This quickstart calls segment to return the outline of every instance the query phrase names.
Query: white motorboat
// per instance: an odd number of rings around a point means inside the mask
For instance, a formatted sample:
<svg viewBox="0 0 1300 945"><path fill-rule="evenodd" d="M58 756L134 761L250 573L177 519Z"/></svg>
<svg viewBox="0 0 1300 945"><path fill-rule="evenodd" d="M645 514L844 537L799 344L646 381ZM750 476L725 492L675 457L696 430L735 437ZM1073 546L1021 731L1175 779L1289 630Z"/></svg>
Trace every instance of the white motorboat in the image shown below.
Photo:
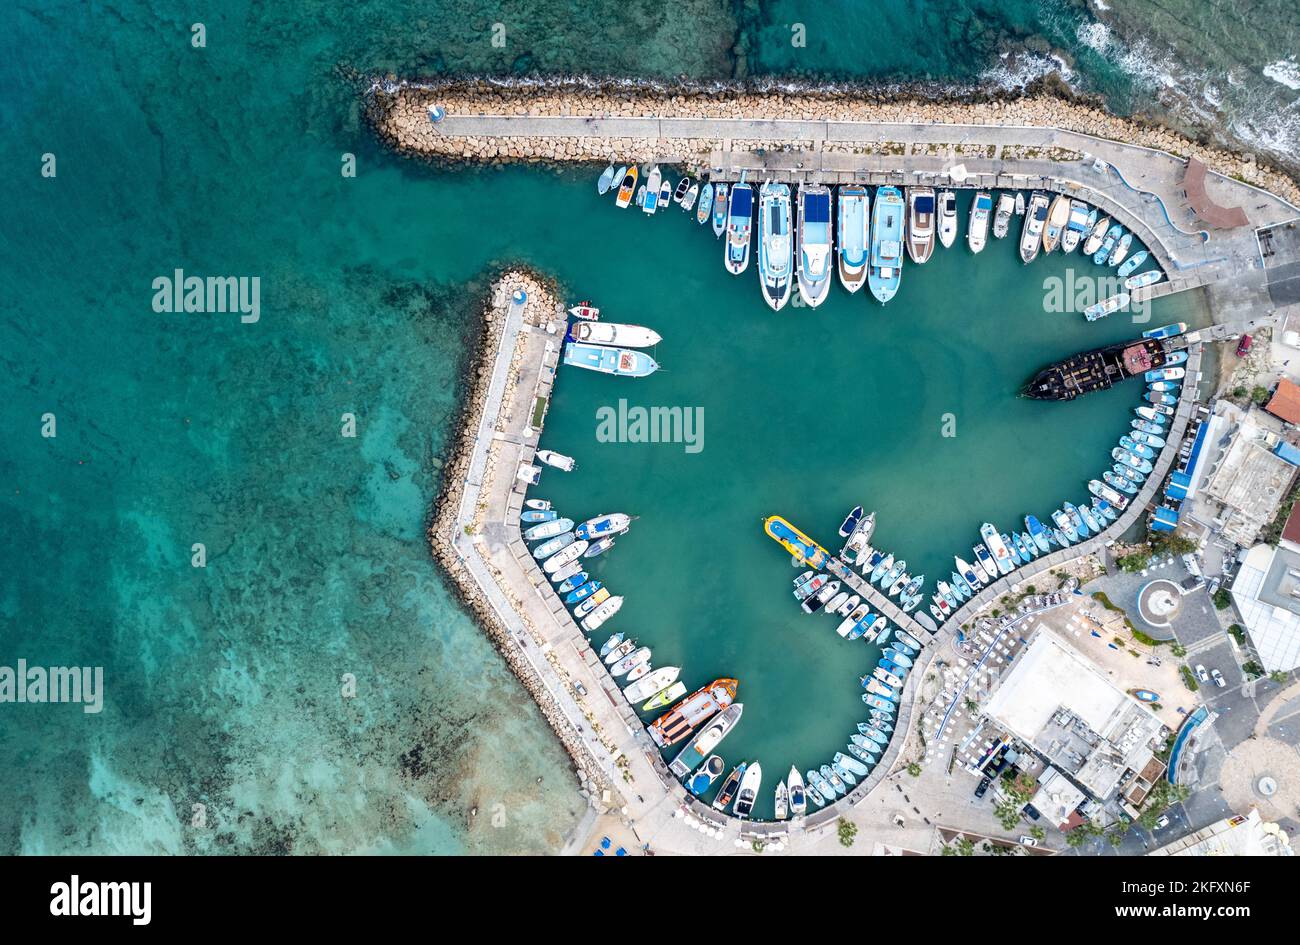
<svg viewBox="0 0 1300 945"><path fill-rule="evenodd" d="M941 245L946 248L950 248L954 243L958 233L958 221L956 197L955 193L948 188L940 192L938 196L938 235Z"/></svg>
<svg viewBox="0 0 1300 945"><path fill-rule="evenodd" d="M652 347L660 343L663 338L656 332L643 326L605 322L588 322L575 322L570 329L571 336L576 342L637 348Z"/></svg>

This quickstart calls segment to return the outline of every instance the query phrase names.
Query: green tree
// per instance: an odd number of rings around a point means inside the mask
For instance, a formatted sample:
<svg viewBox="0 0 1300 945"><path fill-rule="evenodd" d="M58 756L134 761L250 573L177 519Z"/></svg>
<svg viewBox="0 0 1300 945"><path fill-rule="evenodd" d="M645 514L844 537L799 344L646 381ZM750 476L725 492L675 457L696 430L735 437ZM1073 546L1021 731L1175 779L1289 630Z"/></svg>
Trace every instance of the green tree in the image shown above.
<svg viewBox="0 0 1300 945"><path fill-rule="evenodd" d="M1170 647L1171 654L1176 658L1184 658L1187 654L1186 647L1177 642L1173 642Z"/></svg>
<svg viewBox="0 0 1300 945"><path fill-rule="evenodd" d="M856 825L844 818L840 818L838 822L838 834L841 845L845 847L851 847L854 843L858 830Z"/></svg>
<svg viewBox="0 0 1300 945"><path fill-rule="evenodd" d="M1223 610L1227 608L1231 605L1231 595L1226 589L1220 588L1213 596L1212 600L1216 609Z"/></svg>
<svg viewBox="0 0 1300 945"><path fill-rule="evenodd" d="M1140 553L1133 553L1118 558L1116 562L1121 571L1132 573L1140 572L1149 565L1151 558L1150 554Z"/></svg>
<svg viewBox="0 0 1300 945"><path fill-rule="evenodd" d="M1034 825L1030 830L1030 836L1041 843L1045 838L1046 832L1042 826Z"/></svg>
<svg viewBox="0 0 1300 945"><path fill-rule="evenodd" d="M908 763L906 770L909 775L913 777L919 777L922 772L922 768L920 764L914 761Z"/></svg>
<svg viewBox="0 0 1300 945"><path fill-rule="evenodd" d="M1252 388L1250 396L1252 401L1261 406L1269 400L1270 394L1267 388L1257 385Z"/></svg>

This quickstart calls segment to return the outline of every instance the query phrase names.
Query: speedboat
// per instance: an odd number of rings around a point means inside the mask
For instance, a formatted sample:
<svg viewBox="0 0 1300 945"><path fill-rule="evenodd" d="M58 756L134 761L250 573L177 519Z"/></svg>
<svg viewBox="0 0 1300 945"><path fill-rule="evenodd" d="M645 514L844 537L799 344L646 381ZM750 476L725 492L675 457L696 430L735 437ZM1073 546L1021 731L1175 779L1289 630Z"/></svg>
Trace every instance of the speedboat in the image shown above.
<svg viewBox="0 0 1300 945"><path fill-rule="evenodd" d="M1024 521L1029 534L1041 552L1046 553L1050 551L1050 543L1047 537L1047 530L1035 516L1031 515L1026 515Z"/></svg>
<svg viewBox="0 0 1300 945"><path fill-rule="evenodd" d="M907 192L908 203L907 226L907 246L909 255L916 264L924 264L932 254L934 246L936 221L936 205L934 189L929 187L908 187Z"/></svg>
<svg viewBox="0 0 1300 945"><path fill-rule="evenodd" d="M858 185L847 185L840 187L838 194L838 271L841 284L851 293L858 291L866 280L869 257L870 199L865 187Z"/></svg>
<svg viewBox="0 0 1300 945"><path fill-rule="evenodd" d="M611 666L610 671L611 675L616 678L625 675L634 667L647 661L651 655L651 650L647 647L642 646L628 654Z"/></svg>
<svg viewBox="0 0 1300 945"><path fill-rule="evenodd" d="M1039 192L1033 192L1026 210L1019 249L1022 261L1027 264L1034 260L1043 244L1043 235L1048 215L1048 196Z"/></svg>
<svg viewBox="0 0 1300 945"><path fill-rule="evenodd" d="M808 306L815 308L827 298L832 275L831 193L824 185L809 185L801 188L799 194L797 278L800 296Z"/></svg>
<svg viewBox="0 0 1300 945"><path fill-rule="evenodd" d="M968 246L972 253L978 254L985 247L990 221L990 217L993 205L991 195L987 192L980 191L976 194L972 203L968 221L968 231L967 236Z"/></svg>
<svg viewBox="0 0 1300 945"><path fill-rule="evenodd" d="M958 231L958 221L956 195L951 189L943 189L938 196L938 235L939 241L944 248L949 248L954 244Z"/></svg>
<svg viewBox="0 0 1300 945"><path fill-rule="evenodd" d="M1101 248L1105 241L1112 225L1111 220L1107 217L1100 220L1092 229L1082 245L1081 252L1085 257L1094 257Z"/></svg>
<svg viewBox="0 0 1300 945"><path fill-rule="evenodd" d="M969 587L973 589L977 589L983 585L984 581L981 574L961 559L954 555L954 561L958 572Z"/></svg>
<svg viewBox="0 0 1300 945"><path fill-rule="evenodd" d="M789 792L785 781L780 781L775 790L774 803L774 819L778 821L785 820L789 814Z"/></svg>
<svg viewBox="0 0 1300 945"><path fill-rule="evenodd" d="M695 214L697 224L702 225L710 219L714 198L714 187L706 182L702 188L699 195L699 202Z"/></svg>
<svg viewBox="0 0 1300 945"><path fill-rule="evenodd" d="M846 603L850 596L848 592L842 590L830 599L825 608L825 613L832 615L838 615L841 607Z"/></svg>
<svg viewBox="0 0 1300 945"><path fill-rule="evenodd" d="M724 246L724 264L728 271L737 275L745 271L749 263L753 214L752 187L742 180L731 188Z"/></svg>
<svg viewBox="0 0 1300 945"><path fill-rule="evenodd" d="M624 689L624 695L630 703L636 703L648 698L664 690L678 680L681 671L680 667L662 667L646 675ZM619 633L614 635L611 640L616 637L621 640L623 634ZM607 654L602 646L601 654L602 658Z"/></svg>
<svg viewBox="0 0 1300 945"><path fill-rule="evenodd" d="M1050 254L1055 251L1059 244L1063 233L1069 221L1070 207L1070 199L1063 194L1058 194L1051 203L1042 235L1043 252Z"/></svg>
<svg viewBox="0 0 1300 945"><path fill-rule="evenodd" d="M1127 292L1121 292L1087 307L1084 311L1085 320L1096 321L1128 306L1131 300L1131 295Z"/></svg>
<svg viewBox="0 0 1300 945"><path fill-rule="evenodd" d="M1089 208L1087 204L1078 200L1071 200L1068 219L1065 230L1061 236L1061 248L1063 253L1069 254L1074 252L1087 233L1091 225L1096 221L1097 211Z"/></svg>
<svg viewBox="0 0 1300 945"><path fill-rule="evenodd" d="M854 507L839 528L839 537L847 539L855 530L863 514L863 509L860 505Z"/></svg>
<svg viewBox="0 0 1300 945"><path fill-rule="evenodd" d="M569 330L569 336L574 342L636 348L652 347L660 343L662 337L656 332L643 326L605 322L583 321L574 323Z"/></svg>
<svg viewBox="0 0 1300 945"><path fill-rule="evenodd" d="M608 193L612 185L615 178L616 170L615 166L611 162L598 178L597 185L598 195L602 196Z"/></svg>
<svg viewBox="0 0 1300 945"><path fill-rule="evenodd" d="M552 521L559 517L557 511L549 510L530 510L521 512L520 517L520 523L527 524Z"/></svg>
<svg viewBox="0 0 1300 945"><path fill-rule="evenodd" d="M925 575L918 575L907 582L903 587L899 595L904 598L909 598L916 594L924 583Z"/></svg>
<svg viewBox="0 0 1300 945"><path fill-rule="evenodd" d="M1122 278L1127 278L1141 266L1144 264L1149 257L1149 252L1146 250L1141 250L1126 259L1118 268L1117 275Z"/></svg>
<svg viewBox="0 0 1300 945"><path fill-rule="evenodd" d="M879 583L881 588L887 589L896 581L906 568L906 561L900 558L882 577Z"/></svg>
<svg viewBox="0 0 1300 945"><path fill-rule="evenodd" d="M629 515L622 513L606 513L587 520L582 523L574 530L577 538L592 539L620 534L628 529L633 519Z"/></svg>
<svg viewBox="0 0 1300 945"><path fill-rule="evenodd" d="M748 766L746 762L740 762L730 773L724 782L712 804L713 808L720 811L724 810L733 800Z"/></svg>
<svg viewBox="0 0 1300 945"><path fill-rule="evenodd" d="M992 524L986 522L981 526L980 533L986 547L991 554L994 562L1000 574L1006 574L1013 570L1013 562L1009 551L1000 535Z"/></svg>
<svg viewBox="0 0 1300 945"><path fill-rule="evenodd" d="M746 769L740 783L740 787L733 810L734 815L740 819L747 819L752 813L761 781L762 776L761 765L755 762Z"/></svg>
<svg viewBox="0 0 1300 945"><path fill-rule="evenodd" d="M636 188L639 171L637 167L633 165L628 167L622 178L616 198L616 206L621 209L627 207L631 202Z"/></svg>
<svg viewBox="0 0 1300 945"><path fill-rule="evenodd" d="M1119 240L1106 261L1107 265L1113 267L1119 266L1124 260L1130 248L1133 238L1133 233L1125 233Z"/></svg>
<svg viewBox="0 0 1300 945"><path fill-rule="evenodd" d="M536 453L536 458L541 462L547 465L567 472L572 471L576 467L576 463L573 458L548 449L539 449Z"/></svg>
<svg viewBox="0 0 1300 945"><path fill-rule="evenodd" d="M1136 275L1128 277L1125 281L1125 289L1133 290L1155 284L1163 278L1163 272L1158 269L1151 269Z"/></svg>
<svg viewBox="0 0 1300 945"><path fill-rule="evenodd" d="M564 347L563 364L598 372L620 376L643 377L658 371L659 364L645 352L602 345L590 345L570 341Z"/></svg>
<svg viewBox="0 0 1300 945"><path fill-rule="evenodd" d="M636 640L625 640L611 650L604 658L606 665L612 665L631 653L636 647Z"/></svg>
<svg viewBox="0 0 1300 945"><path fill-rule="evenodd" d="M650 215L654 214L657 208L662 178L660 168L656 164L651 170L647 178L645 196L642 206L643 212Z"/></svg>
<svg viewBox="0 0 1300 945"><path fill-rule="evenodd" d="M807 801L803 779L796 768L792 766L786 780L788 791L789 808L791 816L795 817L802 816L806 813Z"/></svg>
<svg viewBox="0 0 1300 945"><path fill-rule="evenodd" d="M672 684L667 688L653 696L642 705L641 710L648 712L658 708L663 708L675 702L686 694L686 685L679 681Z"/></svg>
<svg viewBox="0 0 1300 945"><path fill-rule="evenodd" d="M568 314L578 319L585 320L595 320L599 319L600 309L594 306L588 301L582 301L568 309Z"/></svg>
<svg viewBox="0 0 1300 945"><path fill-rule="evenodd" d="M763 184L760 193L759 222L759 273L764 299L773 310L780 310L787 302L791 292L793 256L792 251L790 190L787 185L769 180Z"/></svg>
<svg viewBox="0 0 1300 945"><path fill-rule="evenodd" d="M906 585L911 582L913 578L904 571L891 583L886 586L886 591L889 596L897 596Z"/></svg>
<svg viewBox="0 0 1300 945"><path fill-rule="evenodd" d="M679 181L675 190L672 195L672 202L680 204L682 203L691 185L691 181L689 177L682 177Z"/></svg>
<svg viewBox="0 0 1300 945"><path fill-rule="evenodd" d="M805 613L814 613L821 609L840 589L840 581L832 581L820 589L816 594L809 597L802 602L801 607Z"/></svg>
<svg viewBox="0 0 1300 945"><path fill-rule="evenodd" d="M532 541L556 537L572 529L574 524L572 519L564 518L557 518L531 527L523 532L523 538L527 541Z"/></svg>
<svg viewBox="0 0 1300 945"><path fill-rule="evenodd" d="M537 511L549 511L553 508L550 500L533 498L525 499L523 504L529 509Z"/></svg>
<svg viewBox="0 0 1300 945"><path fill-rule="evenodd" d="M842 637L849 638L849 634L869 615L870 611L868 606L864 604L859 604L850 614L841 621L837 628L837 634ZM863 629L865 633L865 626Z"/></svg>
<svg viewBox="0 0 1300 945"><path fill-rule="evenodd" d="M992 555L985 545L981 544L977 544L972 550L976 561L984 570L990 580L996 580L1000 571Z"/></svg>
<svg viewBox="0 0 1300 945"><path fill-rule="evenodd" d="M902 245L904 225L904 205L901 192L896 187L886 186L878 188L871 218L871 243L868 282L872 293L883 305L895 296L901 281Z"/></svg>
<svg viewBox="0 0 1300 945"><path fill-rule="evenodd" d="M717 779L725 769L724 761L718 754L710 755L704 762L686 782L686 788L693 795L698 797L704 794Z"/></svg>
<svg viewBox="0 0 1300 945"><path fill-rule="evenodd" d="M729 208L729 187L727 183L719 182L713 185L714 192L711 227L716 237L720 237L727 231ZM746 239L746 252L748 244Z"/></svg>
<svg viewBox="0 0 1300 945"><path fill-rule="evenodd" d="M1113 224L1108 230L1100 247L1092 256L1093 264L1100 265L1105 263L1113 252L1120 238L1126 233L1121 225Z"/></svg>
<svg viewBox="0 0 1300 945"><path fill-rule="evenodd" d="M580 626L587 632L594 632L609 619L618 613L624 601L623 596L614 596L605 601L594 611L580 622Z"/></svg>
<svg viewBox="0 0 1300 945"><path fill-rule="evenodd" d="M609 536L590 541L589 546L582 556L585 558L593 558L602 554L615 545L615 539Z"/></svg>
<svg viewBox="0 0 1300 945"><path fill-rule="evenodd" d="M659 191L657 209L667 209L672 197L673 190L670 182L666 177L662 179Z"/></svg>
<svg viewBox="0 0 1300 945"><path fill-rule="evenodd" d="M683 211L689 213L694 206L699 193L699 183L692 182L686 194L680 203ZM707 183L704 187L708 188Z"/></svg>
<svg viewBox="0 0 1300 945"><path fill-rule="evenodd" d="M619 632L610 636L604 643L599 651L599 655L602 660L613 650L624 641L625 633Z"/></svg>
<svg viewBox="0 0 1300 945"><path fill-rule="evenodd" d="M836 609L834 613L842 617L847 617L861 605L861 597L855 594L851 596L846 596L846 600Z"/></svg>
<svg viewBox="0 0 1300 945"><path fill-rule="evenodd" d="M1011 193L1004 191L999 194L992 229L992 235L997 239L1005 238L1009 231L1010 221L1015 209L1016 200Z"/></svg>
<svg viewBox="0 0 1300 945"><path fill-rule="evenodd" d="M743 703L735 702L711 717L688 742L669 766L675 776L682 778L708 756L739 722L743 712Z"/></svg>

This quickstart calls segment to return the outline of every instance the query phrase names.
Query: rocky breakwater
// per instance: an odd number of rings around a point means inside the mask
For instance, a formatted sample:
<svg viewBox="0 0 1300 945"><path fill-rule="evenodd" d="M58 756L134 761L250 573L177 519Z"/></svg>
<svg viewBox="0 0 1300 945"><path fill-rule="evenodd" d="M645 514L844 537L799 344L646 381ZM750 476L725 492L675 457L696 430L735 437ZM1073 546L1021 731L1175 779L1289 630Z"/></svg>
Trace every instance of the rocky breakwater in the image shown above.
<svg viewBox="0 0 1300 945"><path fill-rule="evenodd" d="M676 91L653 85L640 89L626 82L608 83L557 80L551 85L534 83L519 87L483 82L455 82L396 85L374 90L367 114L379 137L401 152L432 159L513 162L544 161L607 161L612 153L627 161L673 160L700 165L725 142L718 138L673 139L670 143L649 138L575 137L523 134L511 137L450 135L430 123L428 106L436 104L449 115L554 116L589 118L640 117L703 119L711 118L856 121L920 124L973 124L1053 127L1164 151L1182 158L1195 156L1218 173L1260 187L1300 206L1300 188L1289 174L1249 155L1195 141L1157 123L1115 116L1093 103L1048 91L1003 98L924 99L858 90L757 90L739 86L683 87ZM781 147L790 142L745 141L745 147Z"/></svg>
<svg viewBox="0 0 1300 945"><path fill-rule="evenodd" d="M544 325L556 316L558 293L553 283L522 268L511 268L494 280L481 308L482 330L462 377L464 392L460 413L453 427L455 438L444 461L440 491L434 503L427 535L434 559L447 576L457 597L492 641L536 703L575 763L581 793L599 807L602 793L610 787L607 777L524 652L531 645L535 659L542 659L536 628L496 567L484 557L484 565L513 610L509 617L522 625L523 634L512 633L468 567L456 544L457 537L473 539L481 532L487 503L480 498L465 516L462 512L471 464L488 404L488 390L501 347L510 299L518 289L528 294L523 316L526 324ZM498 416L486 418L485 435L504 430L512 421L510 408L517 385L523 335L514 349ZM496 446L488 451L478 495L483 497L491 488L497 472ZM546 659L571 688L553 654L547 654Z"/></svg>

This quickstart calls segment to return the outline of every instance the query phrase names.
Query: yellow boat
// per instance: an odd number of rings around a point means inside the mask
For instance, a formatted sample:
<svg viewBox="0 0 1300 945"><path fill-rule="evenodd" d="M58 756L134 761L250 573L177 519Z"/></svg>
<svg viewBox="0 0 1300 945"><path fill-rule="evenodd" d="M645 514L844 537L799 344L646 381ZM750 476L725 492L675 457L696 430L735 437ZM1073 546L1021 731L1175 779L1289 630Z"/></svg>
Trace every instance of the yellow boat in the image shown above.
<svg viewBox="0 0 1300 945"><path fill-rule="evenodd" d="M764 519L764 530L769 536L779 543L795 558L815 569L822 569L831 559L831 554L781 516L772 516Z"/></svg>

